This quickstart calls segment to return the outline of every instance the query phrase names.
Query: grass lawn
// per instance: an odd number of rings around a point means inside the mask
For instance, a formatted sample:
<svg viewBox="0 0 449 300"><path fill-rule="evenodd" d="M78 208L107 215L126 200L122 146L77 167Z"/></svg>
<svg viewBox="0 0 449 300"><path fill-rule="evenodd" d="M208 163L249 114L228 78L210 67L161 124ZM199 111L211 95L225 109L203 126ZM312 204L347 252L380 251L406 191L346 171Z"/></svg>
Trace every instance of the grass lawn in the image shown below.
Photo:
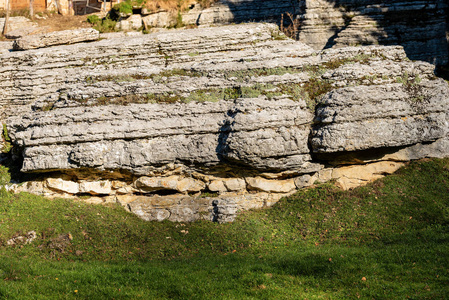
<svg viewBox="0 0 449 300"><path fill-rule="evenodd" d="M279 202L273 208L242 213L234 223L221 225L208 222L182 223L158 222L145 222L117 206L106 207L68 200L50 200L27 194L12 195L4 191L0 191L0 299L449 299L449 159L414 162L392 175L367 186L348 191L341 191L330 184L324 184L298 193ZM37 239L30 245L7 246L7 240L32 230L37 231Z"/></svg>

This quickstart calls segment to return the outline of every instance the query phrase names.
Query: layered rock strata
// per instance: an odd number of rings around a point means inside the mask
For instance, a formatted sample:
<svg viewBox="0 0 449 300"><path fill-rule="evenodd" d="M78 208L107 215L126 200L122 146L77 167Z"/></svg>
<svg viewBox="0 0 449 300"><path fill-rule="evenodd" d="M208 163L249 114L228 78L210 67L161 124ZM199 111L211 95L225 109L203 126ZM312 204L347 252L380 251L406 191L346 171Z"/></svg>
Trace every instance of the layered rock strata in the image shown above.
<svg viewBox="0 0 449 300"><path fill-rule="evenodd" d="M390 147L409 145L424 142L434 141L448 136L447 116L449 101L447 94L447 83L439 80L428 81L418 84L413 77L408 84L398 83L376 86L361 86L338 89L327 94L323 99L322 105L317 109L316 116L318 123L313 133L312 146L315 152L336 152L365 150L373 148Z"/></svg>
<svg viewBox="0 0 449 300"><path fill-rule="evenodd" d="M361 0L355 1L339 0L335 1L323 0L301 0L304 13L299 16L302 20L299 35L300 40L316 49L321 49L331 47L344 47L348 46L377 44L388 45L402 45L409 58L415 60L422 60L442 65L448 62L448 51L446 35L446 20L445 9L447 4L443 0L427 1L367 1Z"/></svg>
<svg viewBox="0 0 449 300"><path fill-rule="evenodd" d="M87 88L91 85L105 83L108 93L97 93L94 97L114 95L114 89L108 86L114 82L125 82L136 81L133 85L126 87L124 93L144 96L150 93L159 93L174 89L188 92L196 88L182 82L180 87L176 83L172 84L166 79L177 70L192 70L204 72L200 79L194 78L204 88L222 84L220 76L215 83L208 83L208 73L227 71L246 70L252 68L258 68L305 65L308 61L292 57L298 53L307 57L314 51L303 44L288 40L278 41L279 31L275 25L267 24L251 24L238 26L228 26L221 29L210 28L199 30L188 30L131 37L124 37L113 39L107 39L92 43L82 43L60 46L56 48L29 50L25 52L14 52L2 54L0 64L0 96L1 106L0 115L3 122L7 116L26 110L38 100L42 106L52 105L55 101L70 98L73 91L79 88L78 84ZM81 94L75 99L89 100L91 94ZM150 89L156 82L161 89Z"/></svg>
<svg viewBox="0 0 449 300"><path fill-rule="evenodd" d="M49 47L51 46L69 44L83 42L94 41L99 39L100 35L98 31L89 27L84 29L68 30L63 31L59 31L48 33L44 33L28 35L21 37L14 41L13 48L15 50L26 50Z"/></svg>
<svg viewBox="0 0 449 300"><path fill-rule="evenodd" d="M231 221L240 210L269 206L297 189L332 180L345 189L361 185L395 171L411 159L449 156L449 88L446 82L434 76L434 66L428 63L409 61L401 46L350 47L315 51L300 42L284 38L273 25L249 24L174 32L166 35L156 34L131 38L120 38L6 54L2 56L3 102L16 110L2 110L15 153L20 153L22 172L36 173L36 180L8 187L16 191L29 191L51 197L74 197L90 195L90 202L117 202L146 220L192 221L201 218L223 222Z"/></svg>
<svg viewBox="0 0 449 300"><path fill-rule="evenodd" d="M248 165L253 169L270 170L293 170L311 172L318 168L310 163L311 159L307 145L308 127L314 117L305 107L304 101L294 102L288 99L269 100L258 98L211 103L163 104L134 104L127 106L116 106L63 108L48 112L30 113L9 120L8 125L10 136L18 146L24 148L22 171L49 171L63 169L89 168L102 170L122 170L132 174L141 175L147 174L153 167L173 163L182 162L187 165L217 165L224 159Z"/></svg>
<svg viewBox="0 0 449 300"><path fill-rule="evenodd" d="M220 0L213 3L211 7L203 8L199 3L195 5L188 11L182 13L182 23L188 25L204 25L262 21L274 22L281 24L287 28L294 23L298 28L289 30L292 34L296 34L300 40L318 50L333 47L342 47L360 45L399 45L403 46L409 58L415 60L424 60L441 66L448 62L448 51L446 35L447 19L447 4L444 0L422 1L404 1L396 0L392 1L340 0L304 0L284 1L262 0ZM147 29L154 27L170 27L176 24L174 14L163 11L143 17L143 21ZM131 29L129 25L130 21L126 20L123 28ZM138 20L137 28L141 26L142 20Z"/></svg>
<svg viewBox="0 0 449 300"><path fill-rule="evenodd" d="M184 24L189 24L202 25L219 23L220 24L245 22L264 21L279 21L282 15L288 13L295 15L300 11L300 2L298 1L255 0L219 0L212 4L211 7L203 9L200 4L195 5L191 10L182 14L182 20Z"/></svg>

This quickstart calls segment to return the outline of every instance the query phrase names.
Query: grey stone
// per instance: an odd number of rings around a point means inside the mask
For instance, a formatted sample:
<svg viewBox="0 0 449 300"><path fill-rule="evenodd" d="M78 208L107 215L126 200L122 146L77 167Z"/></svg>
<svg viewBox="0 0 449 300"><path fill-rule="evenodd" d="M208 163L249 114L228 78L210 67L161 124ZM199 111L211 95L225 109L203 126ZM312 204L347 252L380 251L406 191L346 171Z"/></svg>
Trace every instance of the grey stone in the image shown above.
<svg viewBox="0 0 449 300"><path fill-rule="evenodd" d="M312 147L315 152L330 152L362 150L372 148L402 146L431 141L447 136L448 132L448 124L446 115L449 107L449 86L442 80L437 79L430 81L424 81L411 87L400 83L376 86L360 86L335 90L326 95L321 106L317 110L317 125L312 132Z"/></svg>
<svg viewBox="0 0 449 300"><path fill-rule="evenodd" d="M142 18L142 22L144 23L145 28L158 27L170 27L175 25L176 21L175 16L171 13L166 11L162 11L152 14L150 14Z"/></svg>
<svg viewBox="0 0 449 300"><path fill-rule="evenodd" d="M212 221L220 223L225 223L232 222L236 219L238 209L232 198L231 199L227 198L223 198L225 199L217 199L212 201L212 207L210 210L212 217Z"/></svg>
<svg viewBox="0 0 449 300"><path fill-rule="evenodd" d="M248 70L255 68L299 67L319 60L317 56L309 57L314 52L310 47L292 40L273 40L272 33L279 30L274 24L249 24L228 26L221 29L210 28L170 31L132 37L120 36L89 43L80 43L25 51L7 52L1 56L0 81L0 119L4 122L6 116L26 111L38 101L36 108L45 109L64 106L64 102L79 105L81 101L95 104L96 98L122 97L127 96L140 97L145 101L147 95L174 92L178 94L187 94L196 90L254 84L258 77L248 83L237 79L225 79L223 75L217 76L221 72ZM200 71L206 74L200 79L171 76L166 82L163 76L159 76L157 80L148 79L134 80L133 76L142 77L149 77L161 72L169 73L178 69ZM275 78L265 78L264 82L285 82L293 79L279 76ZM299 73L293 80L300 82L307 78ZM112 78L113 79L96 82L95 76ZM14 69L14 77L10 71Z"/></svg>
<svg viewBox="0 0 449 300"><path fill-rule="evenodd" d="M207 24L220 24L246 22L263 21L279 21L282 14L289 13L294 14L299 11L300 5L300 1L287 1L265 0L254 0L250 1L246 0L219 0L214 3L208 8L203 9L199 4L195 5L191 10L182 14L182 20L184 24L206 25Z"/></svg>
<svg viewBox="0 0 449 300"><path fill-rule="evenodd" d="M311 185L314 183L311 175L307 174L303 175L294 179L295 184L298 189L300 189Z"/></svg>
<svg viewBox="0 0 449 300"><path fill-rule="evenodd" d="M365 1L341 0L334 1L312 0L301 1L304 10L300 13L302 22L299 34L299 39L316 49L373 44L396 45L402 45L410 58L416 60L423 60L437 64L446 64L448 57L445 22L445 12L442 1L431 1L427 3L412 1L395 0L381 3L374 3Z"/></svg>
<svg viewBox="0 0 449 300"><path fill-rule="evenodd" d="M142 28L143 20L141 16L137 14L134 14L126 18L121 18L117 23L115 28L118 30L128 31L133 30L138 30Z"/></svg>
<svg viewBox="0 0 449 300"><path fill-rule="evenodd" d="M308 127L312 119L303 102L297 102L286 99L269 101L263 98L256 99L243 99L233 102L170 104L154 104L122 106L63 108L48 112L33 113L10 119L8 127L11 135L17 145L24 147L23 171L82 168L91 168L99 170L116 169L128 170L136 174L146 174L146 168L155 165L162 165L179 161L210 165L224 163L229 159L240 162L256 169L274 169L279 170L304 168L305 173L317 170L321 167L312 163L307 146ZM259 139L265 137L266 141Z"/></svg>
<svg viewBox="0 0 449 300"><path fill-rule="evenodd" d="M15 50L25 50L48 47L58 45L78 43L81 42L94 41L99 39L99 33L97 30L90 28L84 28L86 29L81 29L58 31L49 33L45 33L32 35L22 37L14 41L13 48Z"/></svg>

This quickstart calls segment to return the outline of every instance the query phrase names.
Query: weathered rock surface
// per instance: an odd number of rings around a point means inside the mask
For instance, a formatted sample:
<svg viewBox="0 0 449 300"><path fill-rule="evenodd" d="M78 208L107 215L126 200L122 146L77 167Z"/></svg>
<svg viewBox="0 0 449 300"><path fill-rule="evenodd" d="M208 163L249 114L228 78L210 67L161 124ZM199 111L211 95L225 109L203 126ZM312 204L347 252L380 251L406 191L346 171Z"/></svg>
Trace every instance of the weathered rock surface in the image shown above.
<svg viewBox="0 0 449 300"><path fill-rule="evenodd" d="M227 222L231 222L236 218L238 210L244 210L260 208L270 206L277 202L280 198L289 194L272 194L268 193L248 194L242 194L226 193L216 197L193 197L184 195L170 196L134 196L134 200L125 205L129 210L145 220L151 221L156 220L161 221L167 219L173 221L194 221L199 219L203 219L222 223Z"/></svg>
<svg viewBox="0 0 449 300"><path fill-rule="evenodd" d="M201 191L205 189L205 185L202 181L187 177L185 178L178 176L173 175L168 177L141 177L134 182L135 188L142 192L150 192L160 190L170 190L177 191L182 193L187 192L197 192Z"/></svg>
<svg viewBox="0 0 449 300"><path fill-rule="evenodd" d="M427 1L404 1L400 0L388 1L371 1L359 0L355 1L343 0L330 1L326 0L301 0L302 12L300 16L302 20L299 32L299 40L317 49L332 47L341 47L359 45L379 44L386 45L402 45L409 58L415 60L422 60L437 64L445 64L448 60L448 50L446 36L446 18L444 9L447 5L443 0Z"/></svg>
<svg viewBox="0 0 449 300"><path fill-rule="evenodd" d="M142 17L142 21L144 25L145 28L158 27L171 27L175 25L176 21L172 13L166 11L162 11L162 12L153 13L146 16Z"/></svg>
<svg viewBox="0 0 449 300"><path fill-rule="evenodd" d="M4 53L8 53L12 48L12 46L13 42L6 41L2 41L1 43L0 41L0 54Z"/></svg>
<svg viewBox="0 0 449 300"><path fill-rule="evenodd" d="M50 106L59 100L73 99L87 102L93 98L107 98L134 95L141 96L144 100L147 95L165 93L171 89L184 93L220 85L222 80L219 75L216 82L208 83L208 73L244 70L256 68L268 68L300 66L310 63L312 59L298 59L298 54L304 57L314 53L311 48L291 40L276 41L272 35L278 32L277 26L269 24L250 24L246 25L227 26L220 30L212 28L186 30L173 32L152 34L135 37L123 37L95 42L61 46L3 54L0 63L0 90L1 118L27 110L38 100L41 106ZM189 81L185 82L178 80L179 84L166 82L167 76L163 74L173 72L180 69L204 72L204 78L194 87ZM97 81L103 84L104 90L93 86ZM128 87L124 86L115 92L116 87L129 82ZM235 80L228 80L228 84L235 84ZM113 82L123 82L117 85ZM154 75L162 72L160 76ZM155 88L150 88L156 83Z"/></svg>
<svg viewBox="0 0 449 300"><path fill-rule="evenodd" d="M360 45L402 45L410 59L417 60L423 60L436 64L445 64L448 60L448 53L446 35L446 14L447 4L444 0L422 1L408 1L396 0L387 2L378 0L374 1L360 0L309 0L287 1L263 0L219 0L210 7L203 9L199 3L188 11L181 14L183 23L189 25L202 25L262 21L273 21L279 24L283 21L286 27L292 25L289 15L300 24L298 36L300 40L318 50L331 47L342 47ZM167 12L160 12L147 17L146 23L148 27L168 27L175 25L175 19L173 15Z"/></svg>
<svg viewBox="0 0 449 300"><path fill-rule="evenodd" d="M8 123L11 138L24 149L23 155L24 159L22 171L42 171L78 168L96 169L100 171L117 169L140 175L147 175L153 166L160 166L171 163L217 165L230 160L234 163L241 163L253 169L270 170L295 170L300 173L307 173L319 170L321 165L312 163L307 144L308 128L313 116L307 109L304 102L285 99L277 100L269 100L262 98L207 103L151 104L135 104L126 106L83 107L58 109L53 111L26 114L16 118L11 118Z"/></svg>
<svg viewBox="0 0 449 300"><path fill-rule="evenodd" d="M208 8L204 9L198 4L192 9L182 14L182 20L184 24L200 25L213 24L217 23L220 24L261 21L279 21L282 14L289 13L296 15L300 8L300 1L287 1L265 0L222 0L214 3Z"/></svg>
<svg viewBox="0 0 449 300"><path fill-rule="evenodd" d="M127 18L121 18L117 23L115 29L118 30L126 31L133 30L137 30L142 28L143 21L141 16L136 14L134 14Z"/></svg>
<svg viewBox="0 0 449 300"><path fill-rule="evenodd" d="M336 168L332 173L332 179L336 179L336 185L337 185L346 190L363 185L371 181L381 178L387 174L391 174L398 170L400 167L404 166L404 163L391 161L382 161L379 162L363 165L345 166L340 168Z"/></svg>
<svg viewBox="0 0 449 300"><path fill-rule="evenodd" d="M14 41L13 48L15 50L25 50L41 48L58 45L78 43L81 42L94 41L99 39L99 33L97 30L90 28L86 28L82 29L78 29L59 31L48 33L37 34L25 36L18 39Z"/></svg>
<svg viewBox="0 0 449 300"><path fill-rule="evenodd" d="M338 89L327 94L317 111L316 119L318 123L312 135L312 146L315 152L331 152L363 150L373 148L402 146L424 142L434 141L447 136L449 132L447 117L449 102L449 85L443 80L437 79L416 84L413 79L409 79L411 82L382 85L362 86Z"/></svg>
<svg viewBox="0 0 449 300"><path fill-rule="evenodd" d="M449 87L445 81L434 76L434 66L428 63L409 61L401 46L348 47L315 51L301 43L281 37L273 24L249 24L181 31L125 38L121 37L101 41L4 54L0 62L2 115L15 148L14 153L22 157L22 171L40 174L40 178L20 185L7 185L9 190L30 192L51 197L72 197L91 195L87 201L94 203L119 203L146 220L190 221L204 219L222 222L232 221L239 210L269 206L297 189L333 179L346 190L391 173L411 159L449 156Z"/></svg>

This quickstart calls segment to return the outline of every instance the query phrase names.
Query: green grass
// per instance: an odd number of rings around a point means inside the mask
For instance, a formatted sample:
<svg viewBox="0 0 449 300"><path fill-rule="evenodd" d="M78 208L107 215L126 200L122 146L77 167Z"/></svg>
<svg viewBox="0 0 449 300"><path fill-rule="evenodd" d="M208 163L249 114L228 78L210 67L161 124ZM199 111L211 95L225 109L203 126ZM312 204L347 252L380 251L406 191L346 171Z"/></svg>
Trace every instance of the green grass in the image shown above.
<svg viewBox="0 0 449 300"><path fill-rule="evenodd" d="M234 223L221 225L203 221L185 224L165 222L145 222L116 206L96 206L68 200L49 200L27 194L12 195L2 191L0 197L0 299L291 299L449 299L449 159L415 162L393 175L352 191L341 191L329 184L302 191L277 203L273 208L242 213ZM14 247L6 246L6 241L13 236L35 229L39 238L32 244ZM74 235L71 244L59 248L51 247L55 237L67 233Z"/></svg>

